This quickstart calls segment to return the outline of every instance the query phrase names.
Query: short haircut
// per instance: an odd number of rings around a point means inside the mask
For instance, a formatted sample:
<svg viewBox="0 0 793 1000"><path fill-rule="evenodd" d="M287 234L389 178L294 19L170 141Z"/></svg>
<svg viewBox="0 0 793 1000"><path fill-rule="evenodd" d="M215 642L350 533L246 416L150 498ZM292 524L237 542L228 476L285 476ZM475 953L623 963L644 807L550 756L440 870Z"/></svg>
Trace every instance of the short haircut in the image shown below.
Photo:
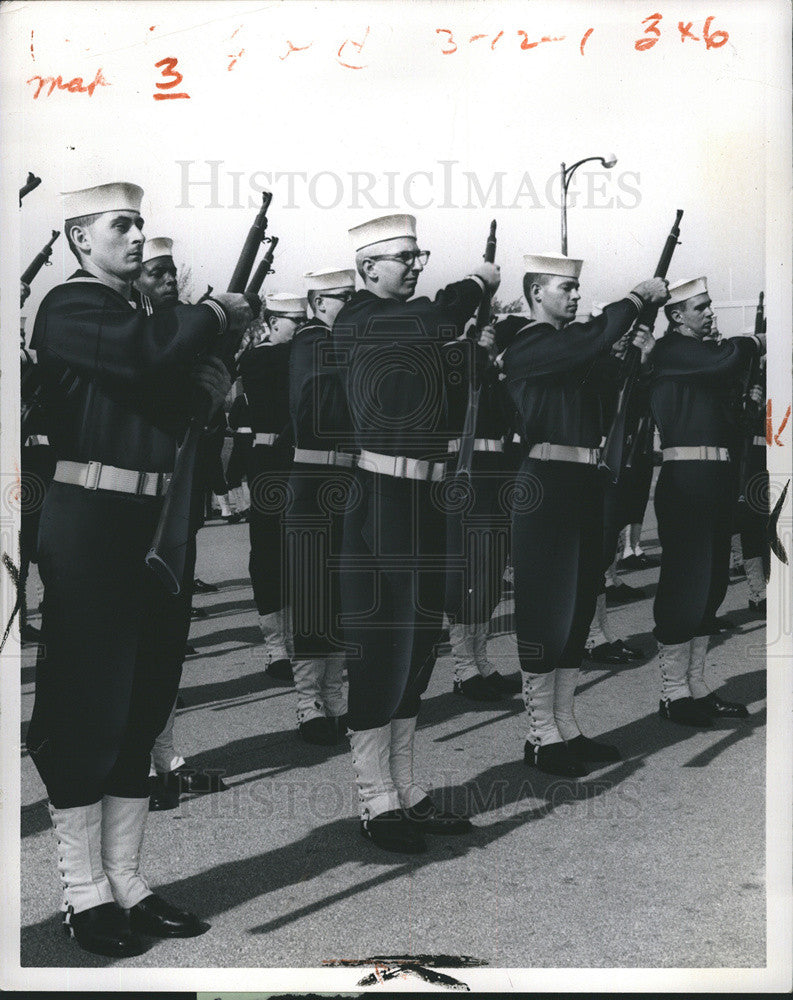
<svg viewBox="0 0 793 1000"><path fill-rule="evenodd" d="M92 224L102 213L93 213L93 214L76 217L65 220L64 227L66 237L69 248L77 259L79 263L83 262L80 254L71 237L71 231L74 226L86 227Z"/></svg>
<svg viewBox="0 0 793 1000"><path fill-rule="evenodd" d="M365 252L370 248L366 247L356 252L355 261L356 268L359 275L362 279L365 279L365 275L363 265L364 260L369 259L370 255Z"/></svg>
<svg viewBox="0 0 793 1000"><path fill-rule="evenodd" d="M526 300L530 305L531 301L530 293L532 285L537 284L544 287L554 275L543 273L530 273L524 274L523 280L523 292Z"/></svg>
<svg viewBox="0 0 793 1000"><path fill-rule="evenodd" d="M674 320L672 316L672 312L676 310L680 311L680 307L682 303L673 303L672 305L668 304L664 306L664 312L667 320L670 324L674 325L678 325Z"/></svg>

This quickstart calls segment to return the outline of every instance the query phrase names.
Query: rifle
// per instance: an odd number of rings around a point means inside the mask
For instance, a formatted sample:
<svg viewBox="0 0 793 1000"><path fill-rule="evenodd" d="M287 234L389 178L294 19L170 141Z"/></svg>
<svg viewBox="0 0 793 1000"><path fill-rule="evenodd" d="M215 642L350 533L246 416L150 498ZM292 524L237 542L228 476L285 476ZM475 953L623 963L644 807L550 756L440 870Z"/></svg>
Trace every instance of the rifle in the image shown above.
<svg viewBox="0 0 793 1000"><path fill-rule="evenodd" d="M745 503L745 496L748 477L748 468L755 428L761 409L751 398L751 390L757 383L760 367L760 354L755 352L747 368L741 388L740 413L740 424L741 436L739 442L739 459L738 463L739 473L739 503ZM755 316L754 332L756 335L765 333L767 324L764 307L764 292L760 291Z"/></svg>
<svg viewBox="0 0 793 1000"><path fill-rule="evenodd" d="M256 268L245 290L247 294L258 295L266 276L273 272L272 266L275 249L279 241L279 237L270 237L263 241L269 244L265 253Z"/></svg>
<svg viewBox="0 0 793 1000"><path fill-rule="evenodd" d="M641 365L641 350L631 344L627 349L623 365L624 375L618 398L617 407L602 450L598 468L608 471L612 483L616 484L621 469L626 436L626 428L628 405ZM676 246L679 242L680 231L679 226L684 210L677 210L675 221L666 240L654 277L665 278ZM653 328L659 307L646 305L632 327L631 334L639 327Z"/></svg>
<svg viewBox="0 0 793 1000"><path fill-rule="evenodd" d="M23 273L20 280L29 286L44 265L51 266L50 258L53 251L53 245L60 235L59 231L53 230L51 237L39 253L35 256L33 260Z"/></svg>
<svg viewBox="0 0 793 1000"><path fill-rule="evenodd" d="M174 467L151 547L145 561L172 595L178 595L181 591L187 548L191 532L190 528L193 486L199 446L207 420L193 416L190 422L184 438L177 451ZM228 288L229 292L244 293L259 245L264 241L267 224L266 212L272 198L271 192L264 192L261 207L247 236ZM258 296L250 295L249 300L260 305ZM233 359L225 358L227 365L233 367Z"/></svg>
<svg viewBox="0 0 793 1000"><path fill-rule="evenodd" d="M267 225L267 212L272 199L272 193L266 190L262 195L262 204L252 225L247 236L227 290L231 292L244 292L258 251L259 245L264 242Z"/></svg>
<svg viewBox="0 0 793 1000"><path fill-rule="evenodd" d="M26 351L23 351L20 391L21 403L21 435L23 442L28 435L28 429L34 414L42 403L43 389L39 375L39 370ZM51 238L43 248L36 256L21 276L21 280L24 284L29 285L44 265L49 265L54 243L61 234L53 229ZM20 308L24 303L24 294L20 303Z"/></svg>
<svg viewBox="0 0 793 1000"><path fill-rule="evenodd" d="M41 179L29 171L26 181L23 186L19 190L19 203L20 207L24 197L34 189L41 184Z"/></svg>
<svg viewBox="0 0 793 1000"><path fill-rule="evenodd" d="M469 384L468 401L455 474L468 476L470 478L481 387L476 387L476 367L474 354L471 377ZM491 318L491 294L486 290L478 307L473 336L474 340ZM494 263L497 244L496 235L497 222L492 220L484 254L484 260L489 263Z"/></svg>

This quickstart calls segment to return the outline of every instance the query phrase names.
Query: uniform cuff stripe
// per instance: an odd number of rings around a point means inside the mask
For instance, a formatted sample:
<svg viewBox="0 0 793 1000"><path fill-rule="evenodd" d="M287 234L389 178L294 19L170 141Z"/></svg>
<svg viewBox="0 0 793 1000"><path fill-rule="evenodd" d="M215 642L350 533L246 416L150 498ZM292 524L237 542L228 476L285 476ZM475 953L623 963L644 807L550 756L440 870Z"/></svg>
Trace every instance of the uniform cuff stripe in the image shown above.
<svg viewBox="0 0 793 1000"><path fill-rule="evenodd" d="M631 292L625 297L628 299L636 306L637 312L641 312L644 305L644 303L640 296L636 295L635 293Z"/></svg>
<svg viewBox="0 0 793 1000"><path fill-rule="evenodd" d="M220 328L218 332L220 335L225 334L228 327L228 321L224 310L220 304L209 297L199 304L209 307L213 312L218 320Z"/></svg>
<svg viewBox="0 0 793 1000"><path fill-rule="evenodd" d="M468 279L473 280L478 283L483 293L486 291L486 287L485 283L482 278L477 275L472 274L465 277Z"/></svg>

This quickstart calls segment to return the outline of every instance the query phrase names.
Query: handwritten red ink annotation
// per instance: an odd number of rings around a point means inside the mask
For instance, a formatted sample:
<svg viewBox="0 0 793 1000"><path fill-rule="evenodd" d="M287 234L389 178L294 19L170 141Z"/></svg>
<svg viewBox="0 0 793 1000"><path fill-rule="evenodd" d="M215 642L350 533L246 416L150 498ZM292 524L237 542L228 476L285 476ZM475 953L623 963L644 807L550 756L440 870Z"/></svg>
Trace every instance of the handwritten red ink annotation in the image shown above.
<svg viewBox="0 0 793 1000"><path fill-rule="evenodd" d="M770 446L774 443L780 446L784 446L780 438L787 425L791 415L791 405L788 405L785 414L778 430L775 435L773 428L772 401L770 398L766 405L766 443Z"/></svg>
<svg viewBox="0 0 793 1000"><path fill-rule="evenodd" d="M44 77L39 75L32 76L26 82L30 84L38 81L36 89L33 95L33 100L37 99L49 86L45 96L50 96L57 90L64 90L70 93L86 93L90 96L93 96L95 89L100 86L104 87L112 85L102 76L102 69L99 68L93 81L85 85L82 77L76 77L65 83L60 75Z"/></svg>
<svg viewBox="0 0 793 1000"><path fill-rule="evenodd" d="M164 93L156 93L152 95L155 100L180 99L189 99L190 95L185 92L171 92L171 89L178 86L183 81L183 76L179 71L175 69L178 61L177 57L166 57L154 64L156 68L161 68L162 76L174 78L164 83L160 82L155 83L155 86L161 90L170 92Z"/></svg>
<svg viewBox="0 0 793 1000"><path fill-rule="evenodd" d="M291 41L287 40L287 43L289 47L285 55L278 57L282 62L284 60L293 52L305 51L313 45L313 42L311 42L307 45L303 46L295 46Z"/></svg>
<svg viewBox="0 0 793 1000"><path fill-rule="evenodd" d="M711 26L716 17L710 15L704 22L701 38L693 33L693 22L687 22L679 21L677 26L681 43L689 39L696 42L704 40L706 44L706 50L722 47L729 40L729 33L724 30L711 31ZM653 13L642 20L641 24L646 25L644 32L646 37L635 40L634 47L637 51L647 51L655 46L661 36L659 25L664 16L659 13Z"/></svg>
<svg viewBox="0 0 793 1000"><path fill-rule="evenodd" d="M370 30L368 25L364 36L361 42L356 42L350 39L345 40L340 47L337 54L337 62L346 68L359 70L366 67L364 65L356 65L342 61L342 53L346 46L350 45L356 49L360 55Z"/></svg>
<svg viewBox="0 0 793 1000"><path fill-rule="evenodd" d="M543 43L563 41L566 36L543 36L534 41L529 41L528 31L518 30L517 35L522 37L520 48L525 51L536 48ZM435 29L437 35L443 35L448 36L442 40L445 47L441 49L441 54L447 55L455 53L458 49L452 29ZM468 44L489 37L485 34L478 33L469 37ZM493 38L490 46L493 51L497 43L505 33L502 29Z"/></svg>

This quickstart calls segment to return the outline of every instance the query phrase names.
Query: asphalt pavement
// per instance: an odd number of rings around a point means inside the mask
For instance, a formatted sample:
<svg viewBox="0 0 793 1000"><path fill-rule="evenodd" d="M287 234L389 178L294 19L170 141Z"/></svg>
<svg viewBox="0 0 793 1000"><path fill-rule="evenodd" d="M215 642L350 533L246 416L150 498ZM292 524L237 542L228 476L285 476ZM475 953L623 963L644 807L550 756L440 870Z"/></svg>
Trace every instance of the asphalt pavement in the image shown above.
<svg viewBox="0 0 793 1000"><path fill-rule="evenodd" d="M711 640L707 680L727 698L748 703L751 718L698 732L658 718L659 677L651 630L657 568L624 574L626 583L647 588L645 598L610 612L615 631L645 652L643 660L618 668L590 663L581 675L575 711L583 731L617 744L625 758L577 782L543 775L522 763L526 724L520 696L495 704L473 703L452 692L452 662L442 648L420 715L417 739L417 775L439 800L469 811L476 830L469 836L431 838L429 853L414 857L386 854L360 838L349 751L308 746L297 737L293 688L265 675L255 610L247 576L248 526L212 522L199 533L198 575L220 589L194 599L209 617L193 622L190 638L198 653L185 661L175 745L192 766L223 771L228 792L182 799L180 809L149 814L143 865L152 887L175 903L208 919L213 928L198 939L157 942L141 957L118 962L84 953L61 933L56 855L42 783L22 748L22 966L54 967L317 967L334 960L380 955L462 955L496 968L628 968L753 967L765 965L765 696L764 623L749 619L746 580L732 581L723 607L737 627ZM504 674L518 669L509 595L498 609L488 653ZM33 701L34 650L25 648L22 663L23 738ZM643 540L650 555L659 552L651 505Z"/></svg>

